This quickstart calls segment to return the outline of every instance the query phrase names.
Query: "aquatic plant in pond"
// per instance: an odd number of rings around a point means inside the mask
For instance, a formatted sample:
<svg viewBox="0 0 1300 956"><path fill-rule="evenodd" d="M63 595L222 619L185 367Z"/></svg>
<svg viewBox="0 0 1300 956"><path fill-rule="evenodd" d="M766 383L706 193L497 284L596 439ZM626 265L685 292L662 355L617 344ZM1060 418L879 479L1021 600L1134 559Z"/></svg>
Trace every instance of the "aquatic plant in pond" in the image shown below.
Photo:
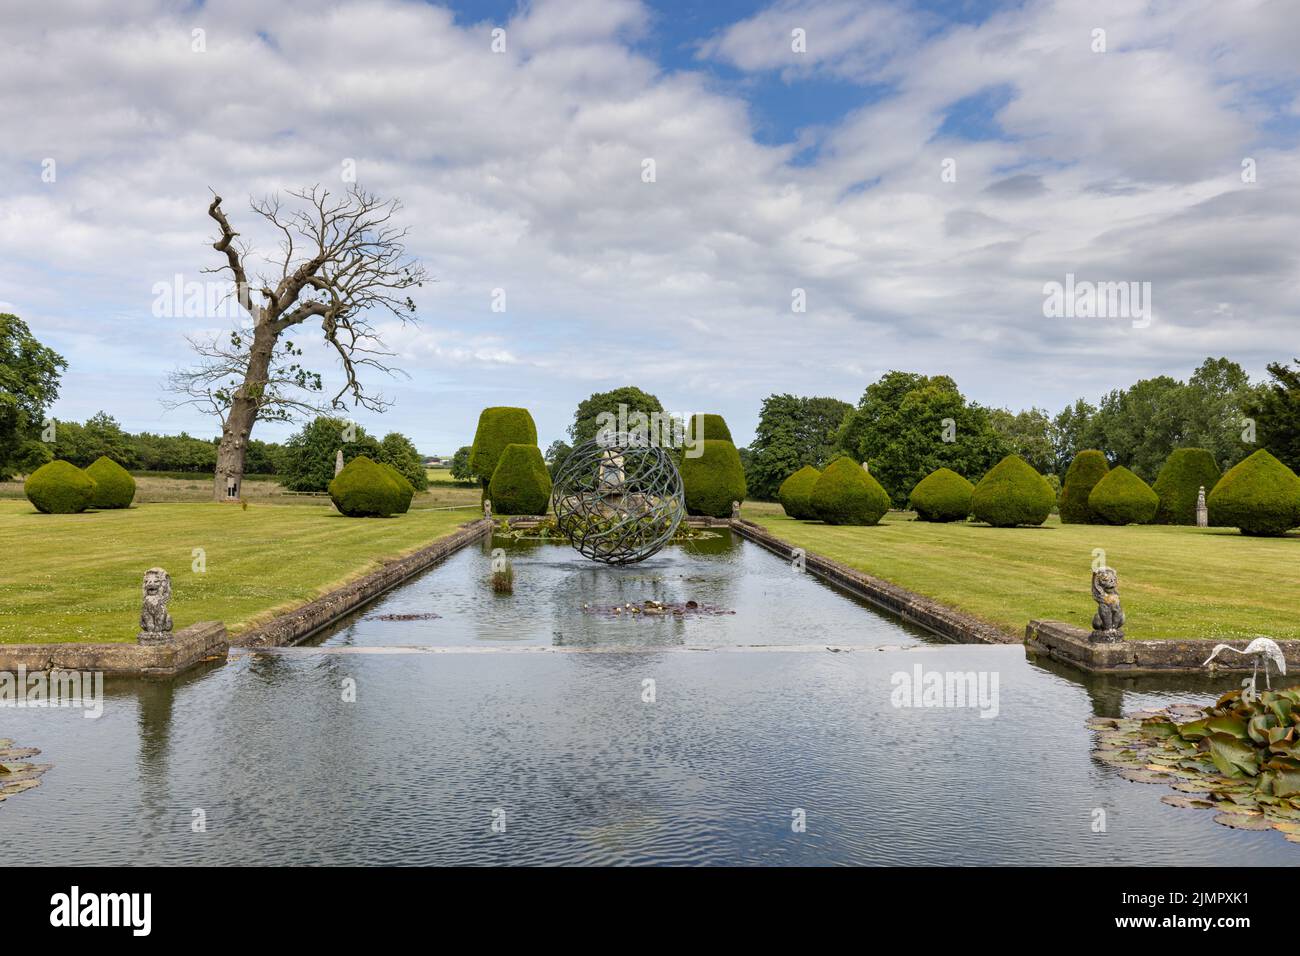
<svg viewBox="0 0 1300 956"><path fill-rule="evenodd" d="M41 776L52 766L47 764L34 764L25 762L25 758L40 755L40 749L28 747L17 747L12 739L0 739L0 803L15 795L39 786Z"/></svg>

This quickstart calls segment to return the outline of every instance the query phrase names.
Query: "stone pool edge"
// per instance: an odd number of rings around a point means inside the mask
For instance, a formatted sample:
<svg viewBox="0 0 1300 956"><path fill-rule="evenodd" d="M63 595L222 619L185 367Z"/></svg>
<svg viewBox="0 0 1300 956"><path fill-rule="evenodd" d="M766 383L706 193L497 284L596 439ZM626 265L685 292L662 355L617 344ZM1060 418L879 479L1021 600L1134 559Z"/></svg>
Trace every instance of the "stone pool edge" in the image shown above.
<svg viewBox="0 0 1300 956"><path fill-rule="evenodd" d="M1091 643L1089 630L1063 622L1034 619L1027 624L1024 640L1027 649L1087 672L1114 674L1187 673L1209 673L1204 663L1215 643L1208 639L1129 640L1115 643ZM1300 668L1300 640L1277 640L1289 666ZM1252 668L1250 659L1215 660L1215 671L1249 672Z"/></svg>
<svg viewBox="0 0 1300 956"><path fill-rule="evenodd" d="M1023 641L1017 634L1006 632L986 622L884 580L857 570L817 553L804 550L804 567L819 577L904 620L922 627L936 635L958 643L1017 644ZM742 518L716 521L716 526L728 526L741 536L791 561L796 548L758 524Z"/></svg>

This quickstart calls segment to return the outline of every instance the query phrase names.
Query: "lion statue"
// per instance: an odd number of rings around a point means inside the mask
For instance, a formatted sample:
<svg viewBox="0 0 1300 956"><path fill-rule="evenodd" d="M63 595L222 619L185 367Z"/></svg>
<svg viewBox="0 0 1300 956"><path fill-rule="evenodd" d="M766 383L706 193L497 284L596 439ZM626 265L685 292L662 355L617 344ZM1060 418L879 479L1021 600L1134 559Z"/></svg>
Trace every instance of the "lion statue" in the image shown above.
<svg viewBox="0 0 1300 956"><path fill-rule="evenodd" d="M1093 571L1091 589L1093 598L1097 603L1097 611L1092 622L1094 640L1113 640L1122 639L1125 617L1118 592L1118 576L1116 571L1107 566Z"/></svg>
<svg viewBox="0 0 1300 956"><path fill-rule="evenodd" d="M140 620L141 627L140 638L142 643L163 641L172 630L173 623L168 611L172 591L170 577L164 569L156 567L145 572L143 583L143 603Z"/></svg>

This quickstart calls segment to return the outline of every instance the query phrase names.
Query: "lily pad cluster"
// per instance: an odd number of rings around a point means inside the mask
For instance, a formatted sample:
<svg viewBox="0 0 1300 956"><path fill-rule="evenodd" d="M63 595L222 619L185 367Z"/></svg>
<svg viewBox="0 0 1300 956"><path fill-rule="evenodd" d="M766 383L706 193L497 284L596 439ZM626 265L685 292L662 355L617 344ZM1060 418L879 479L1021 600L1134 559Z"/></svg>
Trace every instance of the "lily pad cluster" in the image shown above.
<svg viewBox="0 0 1300 956"><path fill-rule="evenodd" d="M34 764L25 762L25 758L36 756L41 752L35 748L17 747L12 739L0 739L0 804L12 796L39 786L39 778L52 766L47 764Z"/></svg>
<svg viewBox="0 0 1300 956"><path fill-rule="evenodd" d="M1165 803L1179 807L1216 810L1215 822L1239 829L1280 831L1290 842L1300 843L1300 687L1249 695L1234 689L1207 708L1176 705L1157 711L1141 712L1125 718L1093 718L1088 725L1098 732L1094 753L1099 760L1120 770L1120 775L1135 782L1165 784L1180 792L1162 798Z"/></svg>
<svg viewBox="0 0 1300 956"><path fill-rule="evenodd" d="M556 518L549 516L542 520L518 526L511 526L506 518L502 518L496 522L493 532L493 536L515 540L540 540L554 542L565 542L569 540L567 536L557 528ZM670 540L672 543L722 537L719 533L680 524ZM598 531L601 527L600 519L592 519L590 525ZM608 524L612 527L615 522L611 520Z"/></svg>
<svg viewBox="0 0 1300 956"><path fill-rule="evenodd" d="M660 616L673 616L678 617L700 615L712 616L734 614L734 610L729 610L689 600L683 603L662 602L648 600L641 602L610 605L599 605L583 604L583 613L604 615L614 617L628 616L632 617L639 616L655 617Z"/></svg>

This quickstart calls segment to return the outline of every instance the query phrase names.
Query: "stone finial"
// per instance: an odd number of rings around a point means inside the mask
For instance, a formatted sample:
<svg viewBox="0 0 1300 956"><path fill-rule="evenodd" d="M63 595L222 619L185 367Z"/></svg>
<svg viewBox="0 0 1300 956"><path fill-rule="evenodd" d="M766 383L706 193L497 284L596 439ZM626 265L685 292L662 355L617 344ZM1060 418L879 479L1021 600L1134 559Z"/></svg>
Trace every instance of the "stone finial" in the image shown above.
<svg viewBox="0 0 1300 956"><path fill-rule="evenodd" d="M740 502L732 500L731 517L734 520L740 520Z"/></svg>
<svg viewBox="0 0 1300 956"><path fill-rule="evenodd" d="M863 470L869 474L870 474L869 463L863 460L862 465Z"/></svg>
<svg viewBox="0 0 1300 956"><path fill-rule="evenodd" d="M484 500L483 505L483 514L485 519L492 519L492 509L490 500Z"/></svg>
<svg viewBox="0 0 1300 956"><path fill-rule="evenodd" d="M1208 509L1206 501L1206 494L1204 486L1200 486L1196 506L1196 522L1198 527L1208 527Z"/></svg>
<svg viewBox="0 0 1300 956"><path fill-rule="evenodd" d="M335 476L337 477L344 467L344 459L342 450L341 448L337 450L336 455L334 471Z"/></svg>
<svg viewBox="0 0 1300 956"><path fill-rule="evenodd" d="M172 593L170 576L163 568L155 567L145 572L143 582L143 604L140 619L141 629L138 636L138 643L147 645L166 643L170 638L173 624L168 608Z"/></svg>
<svg viewBox="0 0 1300 956"><path fill-rule="evenodd" d="M1118 591L1118 576L1116 571L1108 567L1103 567L1093 571L1091 590L1093 598L1097 605L1097 610L1092 622L1093 629L1088 640L1093 643L1116 643L1124 640L1123 626L1125 622L1125 616L1122 608Z"/></svg>

